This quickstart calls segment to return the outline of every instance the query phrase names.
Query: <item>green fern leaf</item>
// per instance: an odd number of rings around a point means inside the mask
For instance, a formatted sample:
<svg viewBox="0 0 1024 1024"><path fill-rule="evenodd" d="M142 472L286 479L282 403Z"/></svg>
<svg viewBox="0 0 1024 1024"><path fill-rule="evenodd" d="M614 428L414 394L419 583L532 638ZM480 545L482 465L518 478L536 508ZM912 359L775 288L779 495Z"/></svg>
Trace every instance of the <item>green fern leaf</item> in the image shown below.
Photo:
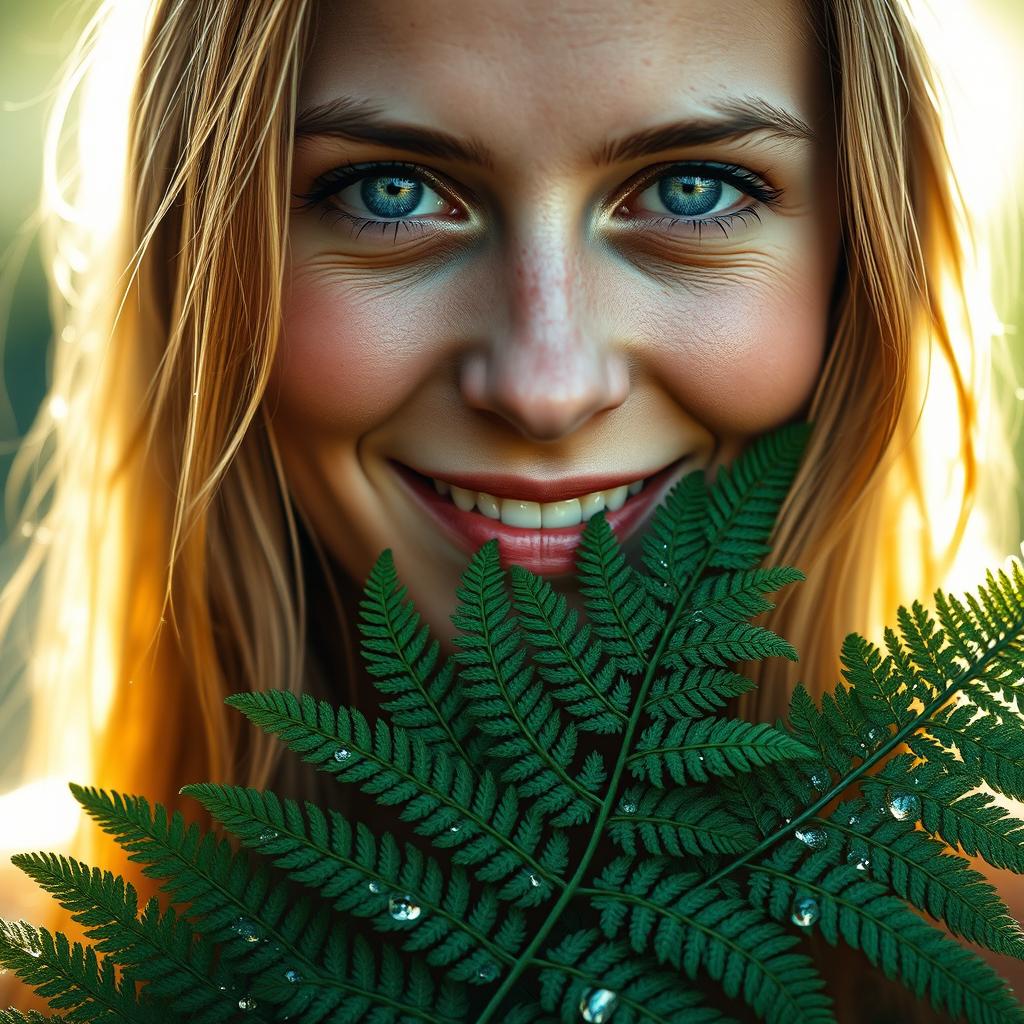
<svg viewBox="0 0 1024 1024"><path fill-rule="evenodd" d="M490 757L512 762L501 771L502 781L515 782L522 796L535 798L537 813L554 815L552 822L555 826L585 823L601 804L588 779L570 774L569 767L578 744L575 723L563 726L560 713L542 684L534 678L532 665L522 666L527 653L520 643L515 616L510 617L511 606L504 588L504 571L500 568L498 543L492 540L483 545L470 561L457 592L461 602L451 620L464 633L454 639L470 710L480 731L500 741L487 750Z"/></svg>
<svg viewBox="0 0 1024 1024"><path fill-rule="evenodd" d="M888 978L899 977L919 998L927 992L934 1007L945 1010L955 1017L965 1013L970 1024L988 1024L1024 1020L1024 1009L1016 1003L1003 980L981 959L908 910L903 901L887 893L884 886L867 878L851 864L834 864L828 850L809 854L800 842L790 842L777 848L762 864L753 865L750 895L752 904L765 910L778 922L792 922L802 928L817 927L828 943L835 945L840 937L853 948L862 950L873 965L881 967Z"/></svg>
<svg viewBox="0 0 1024 1024"><path fill-rule="evenodd" d="M115 973L115 960L111 957L98 957L95 948L75 942L73 947L62 933L54 935L44 928L36 928L23 922L0 921L0 964L14 971L22 980L36 988L39 995L47 998L51 1008L68 1011L69 1019L77 1021L122 1021L134 1024L154 1024L169 1017L166 1009L137 995L134 982L127 972L119 979ZM169 1016L184 1023L185 1018Z"/></svg>
<svg viewBox="0 0 1024 1024"><path fill-rule="evenodd" d="M654 679L643 708L644 712L654 718L700 718L727 705L730 700L753 689L756 685L749 678L728 670L701 666L695 666L682 670L678 670L666 676L660 675Z"/></svg>
<svg viewBox="0 0 1024 1024"><path fill-rule="evenodd" d="M526 893L531 875L553 882L565 849L564 838L554 831L546 853L533 857L542 838L540 814L532 807L520 816L515 788L509 786L499 790L490 771L484 771L479 781L455 760L432 756L419 738L409 739L401 729L390 730L379 720L372 736L366 718L354 709L335 709L304 694L301 701L286 690L232 695L225 699L263 728L278 735L309 762L344 781L357 782L381 804L405 803L403 819L418 822L417 830L439 846L463 846L459 863L476 864L487 861L486 873L481 870L478 877L493 882L518 874L511 890ZM451 833L452 824L459 824L459 832Z"/></svg>
<svg viewBox="0 0 1024 1024"><path fill-rule="evenodd" d="M566 702L578 728L601 733L620 733L627 722L631 693L628 684L622 681L617 685L616 661L610 658L599 666L603 650L600 637L591 637L591 628L588 624L577 630L577 613L569 609L565 597L556 593L548 581L514 565L510 569L515 605L525 637L536 649L534 659L554 698Z"/></svg>
<svg viewBox="0 0 1024 1024"><path fill-rule="evenodd" d="M95 951L110 954L122 968L130 968L137 977L146 979L145 994L151 998L170 1000L178 1012L185 1013L196 1023L225 1021L237 1012L236 1000L225 998L225 991L236 987L233 975L213 963L213 948L203 937L197 936L187 922L177 919L173 907L161 914L157 898L150 899L140 917L136 889L111 873L88 867L82 862L54 854L30 853L13 855L12 862L58 900L59 904L73 912L73 918L86 926L86 936L95 941Z"/></svg>
<svg viewBox="0 0 1024 1024"><path fill-rule="evenodd" d="M740 720L707 718L677 722L666 728L666 721L657 721L645 730L636 743L635 751L625 761L634 777L660 787L666 785L665 776L682 785L688 781L705 782L711 777L750 771L779 760L811 757L812 752L789 734L765 723L747 723Z"/></svg>
<svg viewBox="0 0 1024 1024"><path fill-rule="evenodd" d="M358 626L361 637L361 653L368 672L375 680L375 686L384 695L398 695L380 705L390 713L392 724L416 733L429 746L440 744L459 756L464 763L473 766L475 759L472 752L466 749L471 720L463 713L465 698L456 682L453 664L448 660L432 679L440 648L438 640L432 640L427 651L428 628L413 607L404 600L408 589L398 585L391 549L385 549L378 558L365 583Z"/></svg>
<svg viewBox="0 0 1024 1024"><path fill-rule="evenodd" d="M800 423L785 426L774 432L760 437L730 466L721 467L709 495L705 533L711 554L708 565L715 569L752 569L771 550L766 542L774 526L779 507L786 497L810 433L810 424Z"/></svg>
<svg viewBox="0 0 1024 1024"><path fill-rule="evenodd" d="M586 890L591 895L594 908L601 911L601 929L608 938L616 938L625 925L631 950L640 954L652 951L659 963L668 963L695 980L703 971L720 983L727 997L741 996L757 1014L773 1024L789 1024L794 1021L834 1024L828 997L822 993L823 983L807 956L791 951L798 941L754 908L711 887L694 889L698 876L666 873L666 864L661 861L644 861L636 866L624 857L613 861L596 881L597 888Z"/></svg>
<svg viewBox="0 0 1024 1024"><path fill-rule="evenodd" d="M447 883L440 864L406 842L404 857L390 832L378 839L361 823L354 829L338 812L330 811L330 822L314 805L307 803L308 827L297 803L257 790L201 784L185 788L247 845L264 852L295 881L315 887L336 909L369 919L373 927L383 932L399 931L404 937L403 948L411 952L426 952L428 964L445 966L452 980L476 983L493 980L502 968L513 962L524 941L526 923L522 913L514 908L501 919L497 893L485 886L472 906L468 875L456 864ZM395 900L419 909L413 921L394 917ZM551 892L535 874L528 888L533 893Z"/></svg>
<svg viewBox="0 0 1024 1024"><path fill-rule="evenodd" d="M555 948L546 953L545 960L552 965L539 972L542 1009L558 1013L563 1024L576 1024L584 1012L593 1020L610 1018L614 1012L616 1024L671 1024L684 1020L689 1024L730 1024L730 1020L720 1010L703 1005L701 994L684 986L676 974L661 969L650 959L635 956L624 942L603 942L596 928L568 934Z"/></svg>
<svg viewBox="0 0 1024 1024"><path fill-rule="evenodd" d="M659 599L674 604L690 583L692 574L701 562L707 548L706 531L707 490L703 471L698 469L683 476L654 512L642 541L642 562L651 572L651 593Z"/></svg>
<svg viewBox="0 0 1024 1024"><path fill-rule="evenodd" d="M646 669L652 645L665 626L667 612L654 599L639 573L627 563L603 512L599 512L591 518L576 550L578 578L586 609L595 632L602 638L605 652L614 657L617 669L627 675L638 675Z"/></svg>

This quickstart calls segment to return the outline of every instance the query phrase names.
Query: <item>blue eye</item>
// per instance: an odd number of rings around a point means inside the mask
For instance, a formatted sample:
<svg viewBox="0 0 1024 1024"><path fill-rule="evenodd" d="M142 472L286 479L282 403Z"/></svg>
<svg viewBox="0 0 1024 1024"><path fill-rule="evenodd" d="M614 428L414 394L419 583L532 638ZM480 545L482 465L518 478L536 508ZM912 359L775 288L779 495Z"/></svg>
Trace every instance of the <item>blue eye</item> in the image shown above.
<svg viewBox="0 0 1024 1024"><path fill-rule="evenodd" d="M424 218L457 214L454 202L429 184L445 191L432 173L411 163L389 162L347 165L333 169L316 179L310 192L296 197L307 201L303 209L321 204L324 216L340 218L359 226L358 236L367 226L380 225L383 231L393 226L396 242L399 228L425 230ZM758 176L736 165L704 162L673 164L644 180L655 182L637 195L663 207L662 211L647 209L671 221L669 228L680 223L700 234L704 226L715 225L728 235L727 226L751 215L758 220L757 206L774 206L783 192L766 184ZM725 211L746 194L757 201L731 213ZM725 209L719 206L726 199ZM640 220L640 224L655 222Z"/></svg>

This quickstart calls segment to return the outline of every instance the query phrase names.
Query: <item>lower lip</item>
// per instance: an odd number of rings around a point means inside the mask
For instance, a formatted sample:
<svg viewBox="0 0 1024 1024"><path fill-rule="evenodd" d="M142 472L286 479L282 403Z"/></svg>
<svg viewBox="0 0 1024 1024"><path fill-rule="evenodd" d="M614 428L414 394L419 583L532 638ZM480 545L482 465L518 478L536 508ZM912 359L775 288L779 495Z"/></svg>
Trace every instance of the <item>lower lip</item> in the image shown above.
<svg viewBox="0 0 1024 1024"><path fill-rule="evenodd" d="M500 562L502 569L517 564L538 575L549 577L571 574L575 569L574 553L588 522L569 527L542 529L516 528L487 517L477 511L464 511L455 506L449 497L438 495L432 482L416 474L403 464L392 461L397 474L421 506L462 550L472 555L491 538L499 540ZM685 457L669 465L648 479L639 493L629 497L619 511L604 511L607 522L621 544L628 538L679 477L686 461Z"/></svg>

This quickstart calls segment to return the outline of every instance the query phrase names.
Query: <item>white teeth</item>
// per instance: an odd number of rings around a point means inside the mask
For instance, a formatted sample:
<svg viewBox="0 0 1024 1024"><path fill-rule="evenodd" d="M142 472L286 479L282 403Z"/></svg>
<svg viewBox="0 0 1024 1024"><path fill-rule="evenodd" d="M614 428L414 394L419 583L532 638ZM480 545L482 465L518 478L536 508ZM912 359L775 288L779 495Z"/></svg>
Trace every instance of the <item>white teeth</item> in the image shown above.
<svg viewBox="0 0 1024 1024"><path fill-rule="evenodd" d="M513 499L501 499L501 521L507 525L529 528L538 528L542 525L541 510L540 504L536 502Z"/></svg>
<svg viewBox="0 0 1024 1024"><path fill-rule="evenodd" d="M477 492L468 490L451 484L451 496L457 507L464 511L469 511L473 509L476 502Z"/></svg>
<svg viewBox="0 0 1024 1024"><path fill-rule="evenodd" d="M494 496L483 492L478 492L476 498L477 509L484 515L496 520L501 518L501 513L500 500Z"/></svg>
<svg viewBox="0 0 1024 1024"><path fill-rule="evenodd" d="M579 499L581 510L581 515L582 521L588 521L596 512L604 510L605 506L605 498L606 492L598 491L584 496Z"/></svg>
<svg viewBox="0 0 1024 1024"><path fill-rule="evenodd" d="M611 511L616 511L622 507L625 502L628 495L628 485L623 485L606 492L606 508Z"/></svg>
<svg viewBox="0 0 1024 1024"><path fill-rule="evenodd" d="M580 497L545 503L516 499L500 498L485 492L478 492L456 486L441 480L433 479L434 488L440 496L448 495L459 509L466 511L476 509L483 515L511 526L527 528L553 528L574 526L587 521L596 513L603 510L616 511L621 508L628 498L643 490L645 481L639 480L630 484L588 494Z"/></svg>
<svg viewBox="0 0 1024 1024"><path fill-rule="evenodd" d="M553 528L578 525L581 521L581 511L579 499L574 498L550 503L545 503L540 506L542 527Z"/></svg>

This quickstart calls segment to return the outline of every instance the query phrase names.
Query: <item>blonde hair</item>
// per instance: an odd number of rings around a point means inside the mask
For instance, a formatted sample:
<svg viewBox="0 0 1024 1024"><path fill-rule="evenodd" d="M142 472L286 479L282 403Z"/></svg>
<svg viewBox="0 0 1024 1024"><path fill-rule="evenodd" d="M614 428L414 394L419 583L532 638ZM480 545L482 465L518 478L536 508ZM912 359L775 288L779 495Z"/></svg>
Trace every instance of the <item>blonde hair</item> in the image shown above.
<svg viewBox="0 0 1024 1024"><path fill-rule="evenodd" d="M36 713L26 767L28 777L53 768L55 748L68 736L85 738L74 781L146 796L174 808L183 783L209 779L262 787L274 777L281 748L225 710L222 697L238 690L305 686L310 665L300 522L288 492L263 399L278 339L287 235L292 134L299 72L314 30L309 0L152 0L129 111L123 200L106 232L83 230L72 199L52 203L45 239L53 288L54 335L78 340L54 345L52 391L67 400L68 416L56 423L40 415L25 441L14 480L33 480L21 517L49 530L48 545L36 534L1 599L0 630L10 632L15 609L40 585L29 670ZM890 0L829 0L810 4L833 75L845 244L834 296L830 351L807 414L817 428L777 527L770 563L799 565L809 576L760 620L798 646L799 665L776 659L739 667L762 685L740 712L770 719L782 714L796 678L819 690L837 680L839 642L852 629L871 635L901 600L928 595L950 565L979 486L977 414L985 380L966 374L952 338L963 335L979 361L988 359L965 310L944 309L940 282L945 274L962 300L967 221L952 181L929 63L906 11ZM963 475L961 514L954 535L940 552L928 520L923 484L929 469L927 439L915 434L926 383L921 353L935 345L955 394ZM921 509L922 524L912 592L904 563L880 556L887 530L908 503ZM56 165L66 101L119 5L109 0L86 32L55 113L49 161ZM154 890L113 844L89 827L76 834L73 855L130 877L144 895ZM38 922L82 936L67 916L41 901ZM353 671L349 597L333 595ZM995 453L1004 483L1013 462ZM187 815L207 823L190 801Z"/></svg>

